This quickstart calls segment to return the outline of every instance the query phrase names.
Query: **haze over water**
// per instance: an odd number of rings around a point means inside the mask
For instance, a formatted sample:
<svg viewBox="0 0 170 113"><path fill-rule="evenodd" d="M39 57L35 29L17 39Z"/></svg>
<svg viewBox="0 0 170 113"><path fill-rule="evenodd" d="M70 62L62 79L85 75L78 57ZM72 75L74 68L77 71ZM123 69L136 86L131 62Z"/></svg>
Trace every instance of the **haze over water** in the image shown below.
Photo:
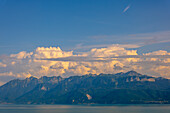
<svg viewBox="0 0 170 113"><path fill-rule="evenodd" d="M149 105L0 105L0 113L81 113L79 112L84 113L152 113L169 113L170 109L170 105L153 105L147 104Z"/></svg>

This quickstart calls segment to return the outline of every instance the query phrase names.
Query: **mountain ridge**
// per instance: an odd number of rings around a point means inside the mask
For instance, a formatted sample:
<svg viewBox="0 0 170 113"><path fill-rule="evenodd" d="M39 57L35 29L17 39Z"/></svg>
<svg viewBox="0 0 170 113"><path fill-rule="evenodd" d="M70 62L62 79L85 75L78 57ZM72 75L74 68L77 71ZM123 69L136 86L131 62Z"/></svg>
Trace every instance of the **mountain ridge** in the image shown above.
<svg viewBox="0 0 170 113"><path fill-rule="evenodd" d="M67 78L63 78L60 76L55 76L51 77L43 76L39 78L31 77L27 78L23 80L16 79L12 80L0 87L0 103L8 103L31 104L78 104L89 103L112 104L119 104L148 103L156 103L160 104L165 103L165 104L170 103L170 80L165 78L158 78L150 76L140 74L135 71L130 71L126 73L108 74L101 74L97 75L95 74L91 74L80 76L72 76ZM128 97L125 99L123 98Z"/></svg>

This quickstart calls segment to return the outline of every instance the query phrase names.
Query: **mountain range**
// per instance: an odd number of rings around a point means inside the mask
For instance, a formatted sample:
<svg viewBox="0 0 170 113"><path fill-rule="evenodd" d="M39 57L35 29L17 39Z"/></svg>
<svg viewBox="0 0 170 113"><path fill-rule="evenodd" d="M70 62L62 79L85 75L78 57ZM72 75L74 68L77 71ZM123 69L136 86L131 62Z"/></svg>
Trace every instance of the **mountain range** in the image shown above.
<svg viewBox="0 0 170 113"><path fill-rule="evenodd" d="M97 75L95 74L91 74L80 76L72 76L67 78L63 78L60 76L56 76L50 77L44 76L38 79L34 77L27 78L23 80L17 79L12 80L1 86L0 87L0 103L2 104L6 103L23 104L170 104L170 80L165 78L159 77L154 77L140 74L134 71L130 71L126 73L108 74L101 74Z"/></svg>

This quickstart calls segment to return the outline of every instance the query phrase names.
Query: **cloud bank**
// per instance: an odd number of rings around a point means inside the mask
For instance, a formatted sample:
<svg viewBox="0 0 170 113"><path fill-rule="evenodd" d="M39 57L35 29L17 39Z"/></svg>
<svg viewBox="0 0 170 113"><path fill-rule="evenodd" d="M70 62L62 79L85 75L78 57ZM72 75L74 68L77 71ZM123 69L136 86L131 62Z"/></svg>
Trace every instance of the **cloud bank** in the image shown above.
<svg viewBox="0 0 170 113"><path fill-rule="evenodd" d="M163 77L170 78L170 54L166 51L161 50L148 53L142 55L138 55L136 50L129 50L124 47L126 46L118 45L114 45L104 48L94 48L89 51L77 54L73 54L73 51L64 51L57 47L48 47L50 48L40 47L36 48L33 52L29 52L23 51L16 54L12 54L9 56L5 56L1 57L0 68L0 77L4 76L9 77L20 78L24 78L32 76L38 77L45 76L61 76L65 77L77 75L82 75L92 73L92 74L109 73L128 72L126 71L134 70L143 74L147 74L153 76L159 76Z"/></svg>

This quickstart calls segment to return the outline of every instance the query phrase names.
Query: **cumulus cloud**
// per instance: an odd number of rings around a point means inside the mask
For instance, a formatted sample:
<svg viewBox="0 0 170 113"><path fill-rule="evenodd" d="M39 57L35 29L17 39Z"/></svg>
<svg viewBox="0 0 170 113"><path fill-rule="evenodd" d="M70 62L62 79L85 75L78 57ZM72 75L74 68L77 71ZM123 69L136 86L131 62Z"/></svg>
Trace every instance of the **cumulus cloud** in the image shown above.
<svg viewBox="0 0 170 113"><path fill-rule="evenodd" d="M122 45L114 45L103 48L94 48L89 51L78 54L73 54L73 51L64 51L57 47L51 47L47 48L41 47L36 48L33 52L29 52L23 51L16 54L12 54L7 57L1 57L0 68L0 76L9 76L17 78L24 78L32 76L40 77L43 76L61 76L66 77L76 75L82 75L91 73L94 74L107 73L111 73L126 72L130 70L134 70L139 72L143 74L146 74L154 76L160 76L170 78L170 53L162 50L144 54L142 55L138 55L136 50L128 50Z"/></svg>

